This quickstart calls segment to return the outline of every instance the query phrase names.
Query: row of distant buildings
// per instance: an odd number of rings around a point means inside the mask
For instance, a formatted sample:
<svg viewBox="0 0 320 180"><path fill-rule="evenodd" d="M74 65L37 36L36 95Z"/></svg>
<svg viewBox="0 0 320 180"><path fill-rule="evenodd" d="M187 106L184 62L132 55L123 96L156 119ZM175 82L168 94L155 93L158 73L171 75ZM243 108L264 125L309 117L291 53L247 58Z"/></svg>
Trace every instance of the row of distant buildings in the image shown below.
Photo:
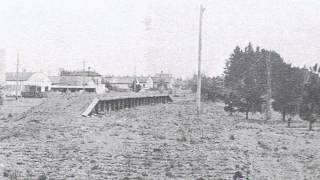
<svg viewBox="0 0 320 180"><path fill-rule="evenodd" d="M68 92L74 92L81 91L90 92L103 93L107 91L111 88L115 90L124 90L124 91L132 89L134 83L139 85L143 89L147 90L163 88L164 89L170 89L174 88L175 80L171 74L166 74L162 72L154 75L155 76L144 76L146 77L138 76L125 76L121 77L117 76L113 76L105 77L98 73L93 71L68 71L62 70L58 76L47 76L46 74L38 72L10 72L5 74L5 86L4 91L5 95L10 96L14 96L16 95L21 96L25 92L45 92L49 91Z"/></svg>
<svg viewBox="0 0 320 180"><path fill-rule="evenodd" d="M153 76L144 76L146 77L140 76L134 77L134 76L114 77L106 77L103 79L104 83L109 84L113 87L120 89L130 89L134 81L136 84L140 85L142 89L157 89L161 88L168 89L173 89L175 81L171 74L166 74L162 72L157 74Z"/></svg>

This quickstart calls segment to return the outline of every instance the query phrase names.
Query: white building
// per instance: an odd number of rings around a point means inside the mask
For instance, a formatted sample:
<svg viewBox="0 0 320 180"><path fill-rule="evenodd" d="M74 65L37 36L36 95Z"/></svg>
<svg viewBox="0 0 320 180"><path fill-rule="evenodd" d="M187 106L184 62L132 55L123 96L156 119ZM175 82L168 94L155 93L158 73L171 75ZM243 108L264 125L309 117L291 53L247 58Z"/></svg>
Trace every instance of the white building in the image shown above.
<svg viewBox="0 0 320 180"><path fill-rule="evenodd" d="M21 92L32 91L38 92L42 92L49 91L51 87L51 82L48 76L42 73L38 72L19 72L18 74L14 72L8 72L10 73L6 73L5 95L10 96L15 96L17 91L18 94L16 95L21 96Z"/></svg>

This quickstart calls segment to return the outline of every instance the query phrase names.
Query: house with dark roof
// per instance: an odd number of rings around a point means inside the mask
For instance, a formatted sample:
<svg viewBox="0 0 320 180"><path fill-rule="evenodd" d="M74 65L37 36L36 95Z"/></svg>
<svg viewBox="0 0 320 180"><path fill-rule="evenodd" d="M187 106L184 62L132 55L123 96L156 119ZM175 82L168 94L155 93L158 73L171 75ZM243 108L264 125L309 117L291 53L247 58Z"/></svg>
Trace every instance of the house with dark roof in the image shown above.
<svg viewBox="0 0 320 180"><path fill-rule="evenodd" d="M15 72L9 72L5 74L7 75L6 76L5 95L10 96L14 96L16 95L21 96L22 92L26 92L31 90L31 89L36 92L42 92L49 91L51 87L51 81L48 76L43 73L37 72L19 72L18 74Z"/></svg>

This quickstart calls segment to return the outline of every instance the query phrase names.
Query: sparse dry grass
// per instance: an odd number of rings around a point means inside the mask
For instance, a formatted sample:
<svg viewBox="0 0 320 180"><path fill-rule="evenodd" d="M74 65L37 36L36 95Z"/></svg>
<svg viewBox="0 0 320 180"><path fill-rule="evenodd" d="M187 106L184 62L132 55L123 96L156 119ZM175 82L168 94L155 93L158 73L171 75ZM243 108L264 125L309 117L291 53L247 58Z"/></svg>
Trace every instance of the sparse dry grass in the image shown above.
<svg viewBox="0 0 320 180"><path fill-rule="evenodd" d="M191 97L177 97L175 102L170 104L160 104L152 106L143 106L111 113L104 116L96 116L88 118L81 117L80 114L89 102L91 97L68 96L51 98L41 106L30 110L25 118L17 120L13 117L6 120L10 125L5 123L1 125L2 134L0 136L0 170L8 173L13 172L18 179L23 177L36 179L42 175L57 179L124 179L128 178L133 179L231 179L235 171L241 171L251 179L313 179L320 179L320 140L319 126L312 132L307 131L307 122L295 120L292 128L287 128L286 124L276 119L267 123L257 116L247 122L241 115L229 116L223 110L223 105L218 103L204 103L203 113L199 119L196 115L196 110Z"/></svg>

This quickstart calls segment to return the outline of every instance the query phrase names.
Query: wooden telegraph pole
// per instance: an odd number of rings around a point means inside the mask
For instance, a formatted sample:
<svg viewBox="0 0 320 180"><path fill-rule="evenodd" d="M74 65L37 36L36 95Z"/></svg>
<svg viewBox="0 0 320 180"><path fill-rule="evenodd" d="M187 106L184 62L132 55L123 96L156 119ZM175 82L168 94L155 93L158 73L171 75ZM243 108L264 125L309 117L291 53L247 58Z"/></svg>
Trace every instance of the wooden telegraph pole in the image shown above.
<svg viewBox="0 0 320 180"><path fill-rule="evenodd" d="M201 109L201 61L202 43L202 20L203 14L205 10L205 8L201 5L200 6L199 26L199 33L198 56L198 70L197 87L196 99L197 107L197 114L200 115Z"/></svg>
<svg viewBox="0 0 320 180"><path fill-rule="evenodd" d="M266 120L270 120L272 117L271 108L272 110L271 106L272 106L271 100L272 96L271 79L271 51L269 51L268 54L266 61L267 75L267 88L266 105L265 118Z"/></svg>

